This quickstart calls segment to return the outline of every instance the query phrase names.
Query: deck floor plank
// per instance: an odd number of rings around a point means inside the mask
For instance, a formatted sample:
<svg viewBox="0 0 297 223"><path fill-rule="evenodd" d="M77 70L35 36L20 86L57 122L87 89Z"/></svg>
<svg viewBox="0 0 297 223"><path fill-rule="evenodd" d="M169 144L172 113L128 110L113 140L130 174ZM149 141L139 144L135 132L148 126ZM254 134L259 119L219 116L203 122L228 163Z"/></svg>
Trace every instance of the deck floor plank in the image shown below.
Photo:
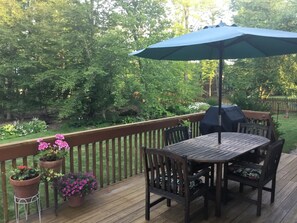
<svg viewBox="0 0 297 223"><path fill-rule="evenodd" d="M226 204L222 204L222 216L219 218L215 217L213 201L209 201L209 218L207 221L203 219L203 214L202 210L203 202L202 198L198 199L191 204L191 213L198 211L192 222L213 223L247 223L251 222L260 223L270 222L277 223L293 223L297 222L297 155L289 154L283 154L278 168L275 203L270 204L270 193L263 191L263 200L262 213L261 217L256 217L256 205L246 201L244 198L256 199L257 191L246 186L242 194L238 193L239 188L238 184L230 182L229 187L233 198ZM55 216L53 209L47 209L42 212L42 223L76 223L80 222L97 223L126 223L130 222L137 223L146 223L144 215L145 198L144 193L144 179L143 175L138 175L124 180L123 182L116 183L98 191L87 197L83 206L78 208L69 208L66 203L60 204L58 211L58 216ZM183 223L183 206L173 201L171 207L167 207L165 201L155 206L151 209L151 218L150 223L160 223L164 222ZM30 222L39 222L36 214L29 217ZM152 201L157 198L156 194L151 196ZM21 222L25 222L23 218Z"/></svg>

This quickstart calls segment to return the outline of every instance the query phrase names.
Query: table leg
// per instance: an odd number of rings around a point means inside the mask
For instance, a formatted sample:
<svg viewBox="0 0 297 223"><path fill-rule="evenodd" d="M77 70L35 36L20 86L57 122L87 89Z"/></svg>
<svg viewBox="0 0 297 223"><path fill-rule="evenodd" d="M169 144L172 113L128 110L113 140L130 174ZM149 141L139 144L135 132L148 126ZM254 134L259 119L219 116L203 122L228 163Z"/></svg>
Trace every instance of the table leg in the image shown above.
<svg viewBox="0 0 297 223"><path fill-rule="evenodd" d="M221 192L222 176L222 163L217 163L216 166L216 172L217 170L216 175L216 200L215 215L218 217L222 216L221 215Z"/></svg>

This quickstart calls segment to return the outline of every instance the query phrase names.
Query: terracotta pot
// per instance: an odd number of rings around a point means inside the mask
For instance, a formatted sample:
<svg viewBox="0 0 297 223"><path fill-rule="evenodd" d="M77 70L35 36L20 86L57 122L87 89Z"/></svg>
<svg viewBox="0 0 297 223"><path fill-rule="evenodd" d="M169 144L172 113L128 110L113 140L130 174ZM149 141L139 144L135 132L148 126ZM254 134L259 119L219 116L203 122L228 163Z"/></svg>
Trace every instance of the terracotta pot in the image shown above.
<svg viewBox="0 0 297 223"><path fill-rule="evenodd" d="M75 196L68 197L68 206L73 207L79 207L83 205L84 201L84 196L82 196L82 197L78 195L73 195Z"/></svg>
<svg viewBox="0 0 297 223"><path fill-rule="evenodd" d="M19 198L26 198L31 197L37 194L39 190L39 186L41 175L38 175L37 177L27 180L21 180L23 181L17 180L13 180L10 176L10 183L13 187L15 196Z"/></svg>
<svg viewBox="0 0 297 223"><path fill-rule="evenodd" d="M56 172L59 173L61 170L62 165L63 161L63 159L58 159L60 160L52 161L47 161L39 160L39 164L40 168L48 169L52 169Z"/></svg>

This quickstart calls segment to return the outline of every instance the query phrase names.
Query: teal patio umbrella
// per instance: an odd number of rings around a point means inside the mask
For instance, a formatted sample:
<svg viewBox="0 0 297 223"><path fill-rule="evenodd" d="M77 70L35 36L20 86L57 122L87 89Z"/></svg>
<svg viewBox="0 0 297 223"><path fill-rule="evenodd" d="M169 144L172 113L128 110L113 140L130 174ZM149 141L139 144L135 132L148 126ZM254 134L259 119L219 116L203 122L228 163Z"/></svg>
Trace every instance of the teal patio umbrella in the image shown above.
<svg viewBox="0 0 297 223"><path fill-rule="evenodd" d="M219 60L219 83L218 114L219 131L218 132L218 143L221 143L221 116L222 94L223 59L255 58L297 53L297 33L275 30L254 28L240 27L234 25L228 26L222 22L216 26L208 26L201 30L192 32L181 36L170 39L151 45L144 49L128 54L135 56L159 60L175 60L179 61L200 60L207 59L212 60L214 59Z"/></svg>

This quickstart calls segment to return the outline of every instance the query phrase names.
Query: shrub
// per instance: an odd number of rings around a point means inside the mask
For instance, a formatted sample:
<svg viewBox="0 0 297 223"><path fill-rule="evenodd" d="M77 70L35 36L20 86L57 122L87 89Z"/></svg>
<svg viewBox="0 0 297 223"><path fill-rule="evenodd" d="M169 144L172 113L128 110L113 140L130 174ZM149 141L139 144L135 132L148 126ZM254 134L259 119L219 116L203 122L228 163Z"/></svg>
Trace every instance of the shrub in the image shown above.
<svg viewBox="0 0 297 223"><path fill-rule="evenodd" d="M39 120L38 118L34 118L30 121L21 123L18 121L13 122L15 123L3 125L4 126L0 127L0 133L1 139L4 139L18 137L40 132L45 131L47 130L47 126L45 121Z"/></svg>
<svg viewBox="0 0 297 223"><path fill-rule="evenodd" d="M193 112L206 111L210 106L209 104L202 102L196 102L194 103L190 105L189 104L189 109Z"/></svg>

